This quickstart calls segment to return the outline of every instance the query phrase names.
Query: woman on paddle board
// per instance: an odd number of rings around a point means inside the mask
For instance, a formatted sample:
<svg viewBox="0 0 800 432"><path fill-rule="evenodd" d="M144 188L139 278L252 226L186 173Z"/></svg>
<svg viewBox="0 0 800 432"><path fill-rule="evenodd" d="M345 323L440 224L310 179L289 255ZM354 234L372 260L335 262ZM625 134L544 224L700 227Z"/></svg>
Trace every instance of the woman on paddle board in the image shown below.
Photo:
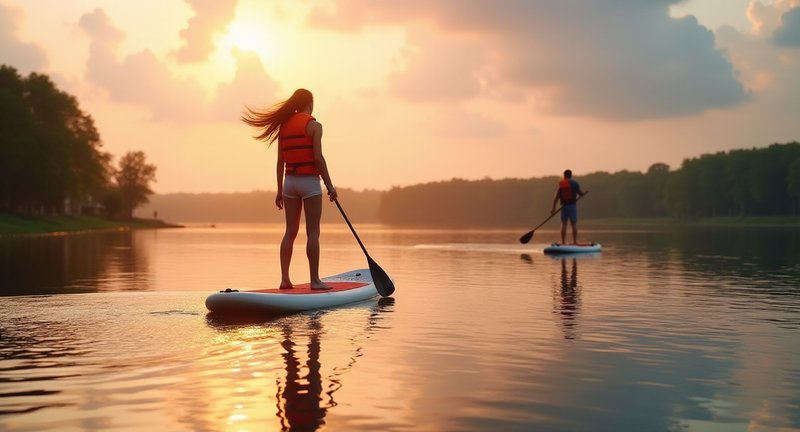
<svg viewBox="0 0 800 432"><path fill-rule="evenodd" d="M557 204L560 200L562 206L561 211L561 244L565 244L567 225L567 221L570 221L573 235L573 244L577 244L577 198L586 194L581 189L579 184L572 178L572 171L568 169L564 171L564 177L560 182L553 201L551 213L555 213Z"/></svg>
<svg viewBox="0 0 800 432"><path fill-rule="evenodd" d="M280 289L289 289L293 287L288 273L293 251L293 245L299 229L301 214L304 208L306 221L307 243L306 251L309 263L311 289L323 290L332 288L322 282L319 276L319 258L320 250L319 241L322 206L322 190L320 184L320 176L325 184L330 201L334 201L337 197L336 190L333 186L322 150L322 125L311 115L314 107L312 93L305 89L297 89L290 98L262 111L247 108L240 119L247 124L262 131L253 138L267 142L270 146L276 139L278 142L276 207L285 210L286 230L280 246L281 278Z"/></svg>

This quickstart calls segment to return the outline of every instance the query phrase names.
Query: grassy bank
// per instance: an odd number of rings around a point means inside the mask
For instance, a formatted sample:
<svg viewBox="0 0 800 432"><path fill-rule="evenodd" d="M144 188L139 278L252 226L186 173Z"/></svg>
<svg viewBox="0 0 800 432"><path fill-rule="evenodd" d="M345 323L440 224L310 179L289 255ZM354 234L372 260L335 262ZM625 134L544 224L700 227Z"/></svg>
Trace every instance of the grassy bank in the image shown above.
<svg viewBox="0 0 800 432"><path fill-rule="evenodd" d="M122 220L110 220L98 217L90 216L24 216L4 213L0 213L0 235L23 234L36 234L101 230L126 229L145 229L179 227L159 220L137 218Z"/></svg>

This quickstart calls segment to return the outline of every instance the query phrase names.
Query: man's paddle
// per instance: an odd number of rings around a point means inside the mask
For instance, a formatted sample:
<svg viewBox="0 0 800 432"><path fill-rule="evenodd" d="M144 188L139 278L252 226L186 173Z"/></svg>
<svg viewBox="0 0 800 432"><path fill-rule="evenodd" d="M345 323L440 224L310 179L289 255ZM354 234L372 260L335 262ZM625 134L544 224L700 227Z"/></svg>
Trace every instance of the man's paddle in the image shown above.
<svg viewBox="0 0 800 432"><path fill-rule="evenodd" d="M547 222L564 207L562 204L557 210L552 213L541 223L537 227L520 237L519 241L523 244L527 244L533 236L535 231L542 226ZM578 196L576 202L589 193L587 191L582 195Z"/></svg>
<svg viewBox="0 0 800 432"><path fill-rule="evenodd" d="M334 200L334 201L339 210L365 255L367 259L371 275L376 287L376 289L381 296L386 297L390 296L395 290L394 284L389 277L383 270L369 255L366 249L349 220L337 199Z"/></svg>

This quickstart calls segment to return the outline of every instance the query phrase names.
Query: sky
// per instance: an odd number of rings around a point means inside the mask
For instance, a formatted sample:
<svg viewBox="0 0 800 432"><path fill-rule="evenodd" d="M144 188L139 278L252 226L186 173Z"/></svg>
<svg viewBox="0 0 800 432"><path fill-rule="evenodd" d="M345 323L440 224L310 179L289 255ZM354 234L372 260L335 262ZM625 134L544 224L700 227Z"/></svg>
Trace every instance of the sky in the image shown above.
<svg viewBox="0 0 800 432"><path fill-rule="evenodd" d="M577 178L591 172L644 171L657 162L678 169L684 159L717 152L800 140L800 0L408 0L394 3L369 0L139 0L0 0L0 63L11 65L24 75L35 71L49 75L59 88L77 97L82 109L94 118L105 150L118 159L127 152L142 150L157 168L156 193L275 190L276 147L252 139L256 132L238 120L245 107L266 108L289 97L296 88L307 88L315 94L315 116L324 127L323 150L335 186L359 189L380 189L448 179L525 178L558 175L569 167Z"/></svg>

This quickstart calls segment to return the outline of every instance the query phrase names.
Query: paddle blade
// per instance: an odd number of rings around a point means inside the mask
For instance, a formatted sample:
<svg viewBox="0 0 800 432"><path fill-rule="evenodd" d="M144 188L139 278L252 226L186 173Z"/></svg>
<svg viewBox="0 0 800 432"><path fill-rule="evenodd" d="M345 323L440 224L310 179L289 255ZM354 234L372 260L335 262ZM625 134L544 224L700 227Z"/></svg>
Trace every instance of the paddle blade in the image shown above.
<svg viewBox="0 0 800 432"><path fill-rule="evenodd" d="M383 297L389 297L395 290L394 284L387 274L383 270L371 257L367 256L368 264L373 281L379 294Z"/></svg>
<svg viewBox="0 0 800 432"><path fill-rule="evenodd" d="M530 231L519 238L520 243L525 244L529 242L533 236L534 232L535 231Z"/></svg>

